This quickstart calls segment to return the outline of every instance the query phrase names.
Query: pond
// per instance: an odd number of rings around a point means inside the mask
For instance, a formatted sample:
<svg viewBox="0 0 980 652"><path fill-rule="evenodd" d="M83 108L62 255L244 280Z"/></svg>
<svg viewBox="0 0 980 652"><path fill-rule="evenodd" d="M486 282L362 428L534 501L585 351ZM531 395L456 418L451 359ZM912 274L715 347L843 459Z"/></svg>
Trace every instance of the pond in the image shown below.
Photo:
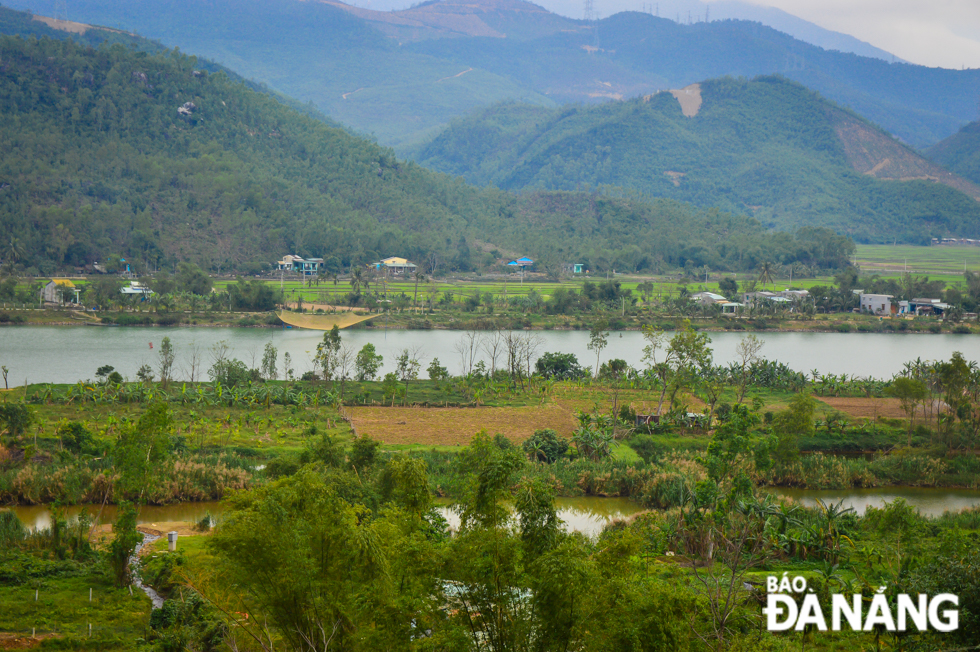
<svg viewBox="0 0 980 652"><path fill-rule="evenodd" d="M568 530L581 532L590 536L598 535L606 524L612 520L626 517L643 510L639 505L623 498L582 497L578 498L558 498L556 504L559 515ZM138 524L152 527L158 523L178 521L200 522L209 514L219 521L226 508L225 504L220 502L189 502L163 506L144 506L139 513ZM51 514L48 505L12 507L13 511L28 528L48 528L51 524ZM455 529L459 524L459 518L448 508L448 501L437 499L437 508ZM99 511L100 505L71 506L65 510L69 518L75 518L84 508L93 518ZM116 505L105 505L100 520L104 523L112 522L116 515Z"/></svg>
<svg viewBox="0 0 980 652"><path fill-rule="evenodd" d="M795 489L787 488L771 488L766 490L779 497L792 498L808 507L816 507L818 498L826 504L835 503L843 500L843 506L854 508L857 514L863 515L868 507L880 508L885 504L900 498L904 499L924 516L939 517L946 511L959 511L963 509L980 505L980 491L974 490L898 487L883 488L832 490Z"/></svg>
<svg viewBox="0 0 980 652"><path fill-rule="evenodd" d="M229 328L49 327L7 326L0 328L0 364L8 366L11 386L41 382L70 383L94 378L96 369L109 364L130 380L144 363L157 370L160 340L169 336L176 350L175 376L189 381L193 365L196 380L207 380L206 371L211 365L209 349L219 342L227 342L232 356L240 359L250 367L259 367L265 345L271 342L278 350L281 367L283 354L289 352L297 376L311 369L317 343L322 340L323 332L297 329ZM815 369L824 374L842 374L888 378L900 371L904 362L918 358L925 360L948 359L954 351L961 351L968 360L980 360L980 337L954 334L814 333L773 332L756 334L765 341L762 356L782 362L797 371L808 372ZM453 346L465 335L462 331L356 329L341 331L344 342L355 351L370 342L385 359L382 374L394 370L397 353L406 348L419 350L423 371L433 357L458 376L463 366ZM588 331L539 331L532 333L538 339L537 356L547 352L573 353L586 368L595 364L595 354L587 348L589 337ZM643 337L639 331L612 332L601 359L622 358L635 367L642 367ZM745 333L711 332L715 364L725 364L735 359L735 348Z"/></svg>

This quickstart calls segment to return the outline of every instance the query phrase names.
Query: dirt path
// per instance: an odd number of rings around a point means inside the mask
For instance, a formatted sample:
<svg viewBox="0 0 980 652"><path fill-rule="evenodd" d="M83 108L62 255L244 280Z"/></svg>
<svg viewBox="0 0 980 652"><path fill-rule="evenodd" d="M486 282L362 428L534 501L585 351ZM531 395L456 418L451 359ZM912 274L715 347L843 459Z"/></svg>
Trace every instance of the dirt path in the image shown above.
<svg viewBox="0 0 980 652"><path fill-rule="evenodd" d="M457 78L468 73L469 72L474 71L472 67L468 68L468 69L456 74L457 75L448 76L440 79L435 83L438 83L446 80L451 79Z"/></svg>

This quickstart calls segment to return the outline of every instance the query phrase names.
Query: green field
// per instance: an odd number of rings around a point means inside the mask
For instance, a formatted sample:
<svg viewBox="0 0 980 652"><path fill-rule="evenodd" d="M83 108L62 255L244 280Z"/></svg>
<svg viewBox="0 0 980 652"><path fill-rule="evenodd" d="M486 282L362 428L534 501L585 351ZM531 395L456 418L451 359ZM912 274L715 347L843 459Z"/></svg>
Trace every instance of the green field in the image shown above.
<svg viewBox="0 0 980 652"><path fill-rule="evenodd" d="M905 245L857 245L855 260L864 274L880 273L884 276L899 275L907 271L918 275L926 274L950 281L957 280L962 281L962 275L965 270L980 272L980 247L964 245L958 246L932 246L928 247Z"/></svg>

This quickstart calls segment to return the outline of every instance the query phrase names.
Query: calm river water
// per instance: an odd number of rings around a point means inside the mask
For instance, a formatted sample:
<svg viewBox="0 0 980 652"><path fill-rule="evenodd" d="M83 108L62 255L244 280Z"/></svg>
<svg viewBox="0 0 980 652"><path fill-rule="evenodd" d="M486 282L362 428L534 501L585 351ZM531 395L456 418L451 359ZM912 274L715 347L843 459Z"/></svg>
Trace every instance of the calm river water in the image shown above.
<svg viewBox="0 0 980 652"><path fill-rule="evenodd" d="M258 368L266 342L274 344L281 356L288 351L297 376L311 369L317 343L322 339L322 332L294 329L221 328L48 327L3 326L0 330L0 364L8 367L10 386L41 382L70 383L94 378L97 367L109 365L131 380L143 363L157 368L160 341L167 335L174 344L177 358L175 368L179 378L189 379L193 352L199 353L198 376L211 365L208 350L221 340L228 344L232 355ZM796 370L887 378L900 371L904 362L918 358L925 360L948 359L954 351L961 351L968 360L980 360L980 336L950 334L810 333L757 333L765 342L762 353L766 358L779 361ZM455 375L461 371L461 362L453 347L464 335L459 331L430 330L424 331L359 329L342 331L343 342L357 351L369 341L384 358L384 372L393 370L396 356L403 348L420 348L423 370L434 356ZM538 355L547 351L574 353L584 367L594 365L596 355L587 349L588 331L538 331ZM639 331L612 332L601 359L622 358L635 367L640 367L644 341ZM734 360L735 348L744 334L729 332L709 333L717 365Z"/></svg>

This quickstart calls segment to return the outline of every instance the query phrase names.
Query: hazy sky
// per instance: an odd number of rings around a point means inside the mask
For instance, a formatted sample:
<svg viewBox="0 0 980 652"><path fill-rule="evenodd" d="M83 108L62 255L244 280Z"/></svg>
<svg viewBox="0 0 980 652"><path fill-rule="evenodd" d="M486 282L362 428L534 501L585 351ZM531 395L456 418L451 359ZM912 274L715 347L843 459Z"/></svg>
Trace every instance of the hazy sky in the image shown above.
<svg viewBox="0 0 980 652"><path fill-rule="evenodd" d="M831 30L846 33L892 53L910 62L926 65L960 69L962 66L980 68L980 0L757 0L751 4L775 7Z"/></svg>

